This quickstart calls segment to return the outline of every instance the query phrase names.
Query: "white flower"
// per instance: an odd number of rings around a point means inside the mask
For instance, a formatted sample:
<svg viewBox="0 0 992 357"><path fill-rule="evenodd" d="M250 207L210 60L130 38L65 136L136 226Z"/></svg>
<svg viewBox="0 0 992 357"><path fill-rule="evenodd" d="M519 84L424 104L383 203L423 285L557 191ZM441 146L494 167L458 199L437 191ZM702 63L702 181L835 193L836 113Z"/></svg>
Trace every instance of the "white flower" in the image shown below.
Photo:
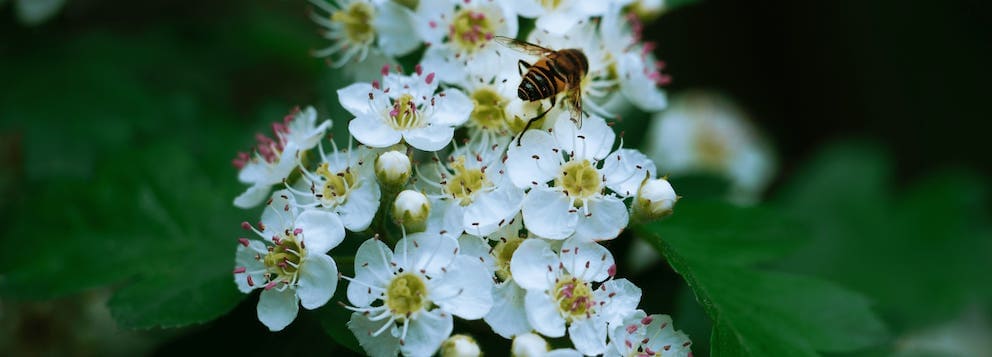
<svg viewBox="0 0 992 357"><path fill-rule="evenodd" d="M393 218L397 224L401 225L409 232L420 232L426 229L428 220L433 206L427 197L423 193L412 190L404 190L397 195L392 207L392 212Z"/></svg>
<svg viewBox="0 0 992 357"><path fill-rule="evenodd" d="M668 180L664 178L646 179L642 184L632 206L633 213L643 220L651 220L661 218L672 214L676 202L679 198Z"/></svg>
<svg viewBox="0 0 992 357"><path fill-rule="evenodd" d="M564 0L554 1L532 0L515 0L515 7L522 17L537 18L536 25L537 29L559 34L569 33L578 24L582 21L589 21L591 17L602 16L610 5L625 5L631 0L599 0L595 1L581 0Z"/></svg>
<svg viewBox="0 0 992 357"><path fill-rule="evenodd" d="M420 44L413 29L413 15L412 11L393 1L383 0L335 0L333 4L323 0L309 0L312 4L324 11L326 15L311 11L311 19L324 28L323 36L334 42L331 46L313 52L314 56L321 57L340 55L332 64L338 67L353 59L357 62L363 62L370 53L380 52L386 56L391 57L404 55L416 49Z"/></svg>
<svg viewBox="0 0 992 357"><path fill-rule="evenodd" d="M388 68L383 68L383 81L381 85L377 82L370 83L356 83L337 91L339 100L344 108L356 117L349 123L349 132L360 142L369 146L379 148L391 146L403 140L415 148L426 151L436 151L444 147L452 140L454 127L465 122L472 110L472 103L466 95L457 89L447 89L435 95L438 85L433 73L424 74L419 65L415 74L408 76L395 73L388 73Z"/></svg>
<svg viewBox="0 0 992 357"><path fill-rule="evenodd" d="M533 330L527 319L526 311L524 303L526 291L513 281L510 266L512 255L524 239L518 236L520 225L511 223L489 237L498 243L493 248L485 240L469 235L464 235L459 238L459 245L461 249L461 254L477 259L484 264L489 275L495 278L497 282L493 287L493 307L484 318L485 322L490 325L494 332L505 338L510 338Z"/></svg>
<svg viewBox="0 0 992 357"><path fill-rule="evenodd" d="M628 223L628 213L622 199L633 195L642 180L656 171L653 163L636 150L622 149L610 152L616 136L602 119L594 116L588 117L580 130L568 118L568 113L561 113L550 133L534 130L524 133L519 146L511 143L507 155L507 171L514 184L522 188L531 187L522 204L523 221L528 230L539 236L550 239L566 239L574 234L582 238L599 240L615 238ZM605 188L612 190L612 194L606 193Z"/></svg>
<svg viewBox="0 0 992 357"><path fill-rule="evenodd" d="M298 165L301 153L311 149L316 146L326 131L331 125L331 121L324 121L318 125L316 110L310 106L302 111L296 109L284 118L282 123L277 122L272 125L276 140L271 139L260 134L256 136L258 144L253 154L241 153L234 159L233 163L239 170L238 178L241 182L253 185L234 200L234 205L241 208L250 208L258 205L268 196L272 185L282 183Z"/></svg>
<svg viewBox="0 0 992 357"><path fill-rule="evenodd" d="M258 319L272 331L280 331L295 319L300 303L306 309L314 309L324 305L333 295L336 289L338 272L333 259L325 253L340 244L344 237L344 228L334 213L315 210L300 211L292 200L290 192L282 190L274 193L268 204L257 229L246 222L241 225L257 234L263 241L240 238L236 254L236 265L234 271L234 279L240 291L247 293L255 289L263 288L257 308Z"/></svg>
<svg viewBox="0 0 992 357"><path fill-rule="evenodd" d="M713 93L696 91L677 98L669 109L654 117L648 131L645 150L656 163L673 175L700 173L716 174L729 179L732 186L731 199L739 203L748 203L756 200L772 178L775 171L775 161L770 145L767 140L750 122L746 113L728 97Z"/></svg>
<svg viewBox="0 0 992 357"><path fill-rule="evenodd" d="M492 59L492 61L478 60L467 63L467 79L461 86L475 105L465 126L469 129L469 141L466 145L472 150L481 151L494 145L505 146L517 132L521 131L528 120L539 113L536 102L527 106L517 95L517 89L521 81L521 76L517 69L519 60L524 58L519 52L500 46L490 46L482 51L490 53L481 56Z"/></svg>
<svg viewBox="0 0 992 357"><path fill-rule="evenodd" d="M667 105L667 98L665 94L659 87L668 84L671 80L670 76L660 73L664 66L664 62L656 60L652 52L655 46L652 42L641 43L642 35L642 25L635 15L621 12L620 7L614 6L608 10L600 24L600 35L607 52L611 57L613 69L621 93L633 104L642 110L652 112L664 109Z"/></svg>
<svg viewBox="0 0 992 357"><path fill-rule="evenodd" d="M538 335L531 333L527 333L518 336L513 339L511 350L511 356L516 357L578 357L584 355L575 350L568 348L549 351L549 345L543 338Z"/></svg>
<svg viewBox="0 0 992 357"><path fill-rule="evenodd" d="M505 1L485 0L468 1L456 0L421 0L417 10L417 31L429 46L423 57L423 64L427 68L438 73L439 79L447 83L462 84L465 79L465 68L467 63L483 61L493 64L491 55L480 50L493 45L491 41L494 36L516 37L518 29L517 15L510 3Z"/></svg>
<svg viewBox="0 0 992 357"><path fill-rule="evenodd" d="M640 299L641 290L625 279L610 280L616 269L613 257L607 249L593 242L570 239L564 242L559 252L555 252L546 241L538 239L526 239L517 249L512 258L511 269L514 281L527 291L525 301L528 320L537 332L549 337L564 337L567 328L570 339L577 350L583 354L594 355L603 353L606 348L607 324L618 323L626 316L633 313Z"/></svg>
<svg viewBox="0 0 992 357"><path fill-rule="evenodd" d="M478 357L482 355L480 347L474 339L468 335L458 334L450 337L443 343L440 354L441 357Z"/></svg>
<svg viewBox="0 0 992 357"><path fill-rule="evenodd" d="M348 326L368 354L375 356L392 356L399 352L408 356L426 356L434 354L452 331L453 315L470 320L483 318L492 305L491 289L492 281L478 260L458 254L458 242L453 238L417 232L401 239L392 252L384 243L374 239L367 240L359 248L355 258L355 278L350 278L347 295L354 312Z"/></svg>
<svg viewBox="0 0 992 357"><path fill-rule="evenodd" d="M66 0L17 0L15 3L15 8L18 21L23 25L34 26L39 25L52 18L64 7ZM4 2L0 0L0 5Z"/></svg>
<svg viewBox="0 0 992 357"><path fill-rule="evenodd" d="M501 161L503 148L499 145L488 148L484 148L482 152L473 152L466 148L461 148L457 150L443 162L436 162L419 171L420 176L418 181L434 192L432 196L438 206L448 206L442 209L450 221L460 223L447 229L458 236L462 231L478 236L489 235L508 222L518 213L524 196L523 190L513 185L507 176Z"/></svg>
<svg viewBox="0 0 992 357"><path fill-rule="evenodd" d="M398 151L393 150L382 153L375 159L375 171L376 177L384 186L395 187L402 187L406 185L412 173L411 161L407 155Z"/></svg>
<svg viewBox="0 0 992 357"><path fill-rule="evenodd" d="M622 323L611 327L609 344L605 356L610 357L642 356L649 357L686 357L691 356L691 342L686 334L675 330L671 318L667 315L654 314L649 316L642 310L637 310L635 313L624 319Z"/></svg>
<svg viewBox="0 0 992 357"><path fill-rule="evenodd" d="M335 146L333 152L326 154L320 148L321 160L313 173L301 167L303 189L288 188L302 198L300 203L302 207L326 210L336 213L345 227L350 231L359 232L367 229L379 207L380 189L374 180L373 160L375 153L365 147L360 146L354 150L339 152Z"/></svg>

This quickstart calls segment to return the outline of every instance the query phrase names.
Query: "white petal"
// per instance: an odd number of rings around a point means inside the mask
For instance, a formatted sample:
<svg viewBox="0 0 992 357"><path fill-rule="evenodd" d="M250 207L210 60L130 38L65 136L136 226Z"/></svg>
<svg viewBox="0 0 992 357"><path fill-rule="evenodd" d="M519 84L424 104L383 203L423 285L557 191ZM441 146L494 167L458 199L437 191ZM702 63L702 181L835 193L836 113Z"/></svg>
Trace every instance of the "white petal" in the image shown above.
<svg viewBox="0 0 992 357"><path fill-rule="evenodd" d="M367 229L379 207L381 194L380 188L371 177L359 176L359 180L364 180L349 192L347 201L342 205L338 209L342 224L349 230L353 232L361 232Z"/></svg>
<svg viewBox="0 0 992 357"><path fill-rule="evenodd" d="M238 173L238 181L245 183L255 183L266 182L267 184L269 173L269 164L263 160L257 158L248 162Z"/></svg>
<svg viewBox="0 0 992 357"><path fill-rule="evenodd" d="M390 264L393 259L393 254L387 245L376 239L368 239L359 247L355 257L355 274L354 281L349 282L347 290L348 301L353 305L360 307L368 306L380 296L393 277L394 274Z"/></svg>
<svg viewBox="0 0 992 357"><path fill-rule="evenodd" d="M395 324L386 320L372 321L365 315L361 313L355 312L347 323L347 328L351 331L367 354L371 356L395 356L399 350L399 339L391 335L388 330L383 332L376 336L371 335L387 323Z"/></svg>
<svg viewBox="0 0 992 357"><path fill-rule="evenodd" d="M531 190L524 199L522 206L522 214L526 228L537 236L549 239L564 239L572 235L578 223L580 210L577 210L563 193L539 187Z"/></svg>
<svg viewBox="0 0 992 357"><path fill-rule="evenodd" d="M439 124L435 125L429 125L425 127L402 132L402 137L414 148L425 151L437 151L448 145L452 141L454 129L450 126Z"/></svg>
<svg viewBox="0 0 992 357"><path fill-rule="evenodd" d="M597 301L604 301L605 303L599 311L599 316L612 324L620 324L625 317L629 316L635 312L640 300L642 293L641 289L626 279L614 279L604 283L601 288L594 291L594 299Z"/></svg>
<svg viewBox="0 0 992 357"><path fill-rule="evenodd" d="M537 130L528 130L520 140L520 145L512 141L507 151L506 172L516 186L524 189L546 183L558 175L562 161L561 153L556 153L555 141L551 135L545 132Z"/></svg>
<svg viewBox="0 0 992 357"><path fill-rule="evenodd" d="M424 233L413 233L397 242L395 249L395 259L398 265L409 271L421 272L429 276L433 276L441 273L441 269L451 264L457 254L458 246L456 238Z"/></svg>
<svg viewBox="0 0 992 357"><path fill-rule="evenodd" d="M560 259L551 249L548 243L540 239L531 238L523 241L514 252L511 259L511 273L515 282L524 289L539 291L543 291L551 288L555 277L555 273L560 263Z"/></svg>
<svg viewBox="0 0 992 357"><path fill-rule="evenodd" d="M453 320L452 316L441 311L441 309L435 309L434 311L421 313L415 318L411 320L407 335L401 348L402 353L407 356L431 356L441 345L443 341L449 337L453 328Z"/></svg>
<svg viewBox="0 0 992 357"><path fill-rule="evenodd" d="M375 114L358 116L349 122L349 131L356 140L368 146L378 148L385 147L399 143L402 136L400 133L387 125Z"/></svg>
<svg viewBox="0 0 992 357"><path fill-rule="evenodd" d="M486 270L490 275L495 273L495 260L490 252L491 248L486 239L475 236L465 234L458 238L459 248L459 254L471 257L483 263L486 268Z"/></svg>
<svg viewBox="0 0 992 357"><path fill-rule="evenodd" d="M279 234L288 229L292 230L296 212L294 205L294 198L289 190L280 190L273 193L270 201L264 209L261 219L262 227L259 229L267 236L264 238L272 238L273 235Z"/></svg>
<svg viewBox="0 0 992 357"><path fill-rule="evenodd" d="M311 310L323 306L331 298L336 290L338 279L338 270L332 258L324 254L309 254L303 265L300 268L300 273L297 290L297 293L304 308Z"/></svg>
<svg viewBox="0 0 992 357"><path fill-rule="evenodd" d="M630 149L621 149L612 153L604 159L603 167L599 170L602 175L606 177L607 186L612 190L621 196L628 197L632 196L636 194L642 182L647 178L653 178L657 171L654 162L638 150Z"/></svg>
<svg viewBox="0 0 992 357"><path fill-rule="evenodd" d="M466 208L463 221L465 231L476 236L486 236L498 230L501 223L509 222L519 211L524 197L523 191L507 182L502 185L498 185L492 192L481 192L475 195L473 202Z"/></svg>
<svg viewBox="0 0 992 357"><path fill-rule="evenodd" d="M449 88L442 92L444 95L438 102L437 108L432 119L435 125L442 125L457 126L465 123L468 119L474 107L474 103L466 94L459 90L453 88Z"/></svg>
<svg viewBox="0 0 992 357"><path fill-rule="evenodd" d="M564 348L562 349L556 349L548 352L542 357L580 357L585 355L574 349L568 348Z"/></svg>
<svg viewBox="0 0 992 357"><path fill-rule="evenodd" d="M588 214L579 216L575 232L575 236L588 240L608 240L616 238L626 226L629 220L629 214L626 207L620 199L610 196L599 199L591 199L586 201ZM580 210L580 212L586 212L586 210Z"/></svg>
<svg viewBox="0 0 992 357"><path fill-rule="evenodd" d="M431 288L429 292L430 299L445 311L467 320L480 319L488 313L493 304L492 297L493 280L492 275L479 260L469 256L460 255L448 266L443 274L430 281Z"/></svg>
<svg viewBox="0 0 992 357"><path fill-rule="evenodd" d="M375 114L371 109L369 94L380 95L381 92L374 89L370 83L360 82L349 85L337 91L338 99L342 107L356 117L371 116Z"/></svg>
<svg viewBox="0 0 992 357"><path fill-rule="evenodd" d="M236 250L235 269L244 268L246 272L238 273L234 273L235 282L241 292L246 293L260 287L259 283L264 283L264 276L263 275L265 267L261 261L255 259L256 255L262 255L267 254L267 250L266 246L263 242L255 240L247 240L248 246L239 243ZM247 283L251 275L252 284Z"/></svg>
<svg viewBox="0 0 992 357"><path fill-rule="evenodd" d="M558 303L551 298L545 291L533 290L528 290L525 297L525 303L528 321L534 328L538 332L548 337L560 337L565 335L565 321L558 309Z"/></svg>
<svg viewBox="0 0 992 357"><path fill-rule="evenodd" d="M414 15L412 11L405 7L390 1L378 2L375 6L380 13L376 15L373 24L378 35L378 42L377 47L390 56L401 56L410 52L417 48L422 43L416 35L414 28Z"/></svg>
<svg viewBox="0 0 992 357"><path fill-rule="evenodd" d="M568 329L570 339L577 350L586 355L598 355L604 353L606 349L606 340L607 334L606 327L606 322L593 318L576 320L572 322Z"/></svg>
<svg viewBox="0 0 992 357"><path fill-rule="evenodd" d="M638 52L628 52L619 58L617 64L619 75L621 76L620 89L622 94L633 104L642 110L650 112L656 112L666 108L667 104L667 97L665 94L645 72L645 68L646 64Z"/></svg>
<svg viewBox="0 0 992 357"><path fill-rule="evenodd" d="M294 289L287 288L282 291L276 288L262 291L260 295L257 307L257 314L260 321L272 331L280 331L293 321L297 315L299 308L299 303Z"/></svg>
<svg viewBox="0 0 992 357"><path fill-rule="evenodd" d="M295 228L302 230L302 237L304 246L310 254L325 253L338 245L343 241L345 234L344 229L337 215L330 212L318 210L307 210L299 215L296 221Z"/></svg>
<svg viewBox="0 0 992 357"><path fill-rule="evenodd" d="M509 0L508 2L512 4L514 9L516 9L520 16L527 18L535 18L545 13L545 9L541 6L540 2L533 0Z"/></svg>
<svg viewBox="0 0 992 357"><path fill-rule="evenodd" d="M455 59L456 53L448 46L430 46L424 54L421 63L425 73L434 73L437 80L447 83L463 83L466 79L466 74L465 65L462 60Z"/></svg>
<svg viewBox="0 0 992 357"><path fill-rule="evenodd" d="M533 329L528 322L524 300L527 292L512 281L508 281L494 287L492 292L493 296L493 306L489 313L484 317L485 322L492 328L494 332L503 337L509 339L517 335L529 332Z"/></svg>
<svg viewBox="0 0 992 357"><path fill-rule="evenodd" d="M573 238L565 241L561 248L560 258L566 269L571 275L578 277L587 282L600 282L609 278L609 270L616 263L610 251L597 243L580 239Z"/></svg>
<svg viewBox="0 0 992 357"><path fill-rule="evenodd" d="M569 32L580 20L582 18L580 14L577 14L573 11L554 11L545 14L537 19L536 23L537 29L546 30L552 34L561 35Z"/></svg>
<svg viewBox="0 0 992 357"><path fill-rule="evenodd" d="M554 135L561 148L567 153L574 153L572 160L586 159L592 161L604 158L611 152L615 139L615 133L607 124L604 119L597 116L584 117L581 129L577 128L575 123L565 117L569 115L566 111L554 124Z"/></svg>
<svg viewBox="0 0 992 357"><path fill-rule="evenodd" d="M271 184L255 184L247 189L247 190L234 199L233 203L237 208L247 209L252 208L262 203L266 199L271 188Z"/></svg>

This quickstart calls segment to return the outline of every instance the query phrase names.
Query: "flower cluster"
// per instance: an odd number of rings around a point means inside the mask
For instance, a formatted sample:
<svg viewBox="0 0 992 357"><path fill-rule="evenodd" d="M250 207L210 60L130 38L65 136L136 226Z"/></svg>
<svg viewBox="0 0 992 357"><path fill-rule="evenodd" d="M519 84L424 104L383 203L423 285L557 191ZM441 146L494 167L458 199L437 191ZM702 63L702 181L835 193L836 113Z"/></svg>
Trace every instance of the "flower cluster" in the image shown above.
<svg viewBox="0 0 992 357"><path fill-rule="evenodd" d="M311 310L322 306L334 295L339 279L347 281L345 308L353 312L347 326L368 354L377 356L479 353L472 337L453 334L455 318L485 321L495 334L513 340L515 355L689 355L689 338L673 329L670 317L638 311L642 289L618 276L613 254L601 242L617 238L632 220L647 221L670 215L678 197L650 159L637 150L626 148L611 127L609 103L617 99L649 112L666 107L665 93L658 87L668 82L650 44L641 41L641 26L629 1L358 0L314 1L313 20L323 28L331 46L314 52L336 66L352 66L358 82L337 90L339 104L348 112L349 147L340 149L326 137L332 122L319 120L314 108L295 110L272 126L274 138L257 135L258 147L235 158L240 180L250 186L233 201L240 208L264 207L260 223L241 223L253 237L239 239L233 278L243 293L262 288L257 309L259 320L274 332L294 321L299 305ZM392 62L421 48L423 55L409 73ZM568 337L573 347L549 352L543 337ZM340 260L353 257L353 266L338 267L330 252ZM379 68L373 78L362 78L371 62ZM525 23L535 26L528 34L518 33Z"/></svg>

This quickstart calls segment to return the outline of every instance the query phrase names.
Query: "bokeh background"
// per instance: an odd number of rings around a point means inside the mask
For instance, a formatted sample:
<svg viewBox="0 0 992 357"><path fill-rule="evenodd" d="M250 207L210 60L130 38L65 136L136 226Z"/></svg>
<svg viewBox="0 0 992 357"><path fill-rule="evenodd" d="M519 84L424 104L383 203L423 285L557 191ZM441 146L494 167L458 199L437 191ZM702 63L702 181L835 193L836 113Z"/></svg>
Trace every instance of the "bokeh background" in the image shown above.
<svg viewBox="0 0 992 357"><path fill-rule="evenodd" d="M307 53L326 44L308 17L305 1L263 0L202 2L69 0L61 11L43 24L25 25L16 20L16 0L0 4L0 158L0 350L13 355L109 355L198 353L275 354L346 352L322 329L320 313L305 313L282 333L269 333L254 317L256 296L229 305L230 312L215 319L205 310L202 325L172 329L167 315L220 301L238 301L233 283L226 299L193 294L197 285L228 284L238 223L255 215L229 205L241 188L229 159L252 144L252 137L294 106L313 104L321 114L333 118L339 136L349 118L336 103L335 90L345 83L343 74ZM654 54L667 62L672 98L691 90L712 90L735 100L768 137L778 159L778 170L764 198L785 211L822 223L794 253L766 267L822 277L865 294L890 330L885 343L861 353L875 354L992 351L988 343L992 290L986 276L992 255L987 207L992 166L987 145L992 119L988 105L992 75L992 5L981 1L838 1L822 2L705 0L674 9L647 26L647 38L659 44ZM693 336L697 356L707 355L710 323L678 275L660 263L631 276L645 291L645 306L674 315L676 324ZM648 116L634 114L620 122L628 146L645 144ZM705 178L689 177L672 182L686 197L706 196L713 184ZM130 317L162 314L152 326ZM795 192L814 192L822 186L824 199ZM615 242L615 252L626 250L629 240ZM946 346L916 345L933 340Z"/></svg>

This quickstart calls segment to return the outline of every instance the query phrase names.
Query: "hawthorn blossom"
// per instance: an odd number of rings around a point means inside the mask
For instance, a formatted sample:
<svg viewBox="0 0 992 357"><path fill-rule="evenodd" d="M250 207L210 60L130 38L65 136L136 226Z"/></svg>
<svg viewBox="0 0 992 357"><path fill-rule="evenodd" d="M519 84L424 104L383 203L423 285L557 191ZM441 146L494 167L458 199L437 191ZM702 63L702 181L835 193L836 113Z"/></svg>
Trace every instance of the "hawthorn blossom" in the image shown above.
<svg viewBox="0 0 992 357"><path fill-rule="evenodd" d="M245 222L241 226L257 235L261 240L240 238L236 253L234 279L240 291L248 293L255 289L263 288L257 307L258 319L272 331L280 331L295 319L301 303L305 309L314 309L324 305L333 295L336 289L338 272L334 260L325 253L341 243L344 237L343 226L334 213L316 210L302 210L297 207L290 192L284 189L274 193L268 203L257 228Z"/></svg>
<svg viewBox="0 0 992 357"><path fill-rule="evenodd" d="M469 235L463 235L458 239L462 254L475 258L484 264L488 273L496 282L492 289L493 307L484 319L496 334L508 339L533 330L527 319L526 311L524 303L526 291L513 281L510 266L512 255L524 240L518 234L521 227L519 219L515 219L488 238L497 244L492 247L482 238Z"/></svg>
<svg viewBox="0 0 992 357"><path fill-rule="evenodd" d="M331 211L338 215L345 228L354 232L361 232L368 228L379 207L380 189L375 181L374 164L375 153L365 147L361 146L354 150L339 152L335 146L331 153L324 153L322 146L319 151L321 160L312 172L300 166L302 174L301 181L303 189L288 188L297 195L306 198L300 200L303 207Z"/></svg>
<svg viewBox="0 0 992 357"><path fill-rule="evenodd" d="M310 0L310 3L326 13L311 12L310 18L323 28L322 36L334 42L331 46L314 51L313 55L319 57L339 56L336 60L331 60L332 66L339 67L352 60L357 63L365 61L371 52L374 56L379 53L389 57L401 56L411 52L419 46L419 42L414 31L414 16L412 10L394 1L382 0L337 0L330 2L323 0Z"/></svg>
<svg viewBox="0 0 992 357"><path fill-rule="evenodd" d="M687 357L692 356L691 349L691 342L686 334L674 329L671 317L657 314L647 315L643 310L638 310L626 318L621 323L611 327L610 335L610 341L604 356L611 357L643 356L648 357Z"/></svg>
<svg viewBox="0 0 992 357"><path fill-rule="evenodd" d="M537 30L549 31L555 34L561 34L570 33L581 21L603 15L611 5L624 6L632 0L600 0L596 1L580 0L564 0L554 1L532 0L514 0L514 6L522 17L537 18L536 24Z"/></svg>
<svg viewBox="0 0 992 357"><path fill-rule="evenodd" d="M624 317L633 313L641 298L641 290L626 279L612 279L616 269L612 254L605 248L593 242L572 239L566 240L558 251L553 250L548 242L538 239L527 239L519 245L512 257L511 266L514 281L526 290L525 303L528 321L538 333L550 337L563 337L567 329L570 340L578 351L587 355L597 355L606 352L607 325L620 323Z"/></svg>
<svg viewBox="0 0 992 357"><path fill-rule="evenodd" d="M480 261L467 256L459 255L458 241L453 238L425 233L414 233L400 240L393 251L384 243L376 239L369 239L360 246L355 258L355 278L349 278L347 293L353 314L347 325L367 353L376 356L392 356L398 353L408 356L427 356L435 353L452 332L453 315L467 320L482 319L492 306L491 288L492 283Z"/></svg>
<svg viewBox="0 0 992 357"><path fill-rule="evenodd" d="M269 194L272 185L282 183L299 164L300 154L313 148L331 125L331 121L325 121L317 124L317 113L313 107L308 107L303 110L295 109L283 118L282 122L273 123L272 128L276 137L275 141L261 134L255 135L258 144L252 154L241 152L232 162L239 169L238 180L252 185L234 200L234 205L240 208L252 208L261 203Z"/></svg>
<svg viewBox="0 0 992 357"><path fill-rule="evenodd" d="M653 112L663 110L667 105L667 96L659 87L670 83L671 77L661 72L664 68L665 63L656 59L653 53L655 47L654 43L642 41L643 26L635 14L621 12L620 7L615 6L608 9L600 24L600 37L612 61L609 73L616 78L620 93L629 101L641 110Z"/></svg>
<svg viewBox="0 0 992 357"><path fill-rule="evenodd" d="M446 146L453 139L454 127L464 123L473 109L472 103L466 95L458 89L450 88L435 94L438 88L438 83L433 72L425 74L419 64L414 74L408 76L397 73L390 73L387 66L382 69L383 82L356 83L337 91L340 104L355 117L349 124L349 132L360 142L370 147L379 148L387 147L404 141L417 149L428 151L436 151Z"/></svg>
<svg viewBox="0 0 992 357"><path fill-rule="evenodd" d="M460 0L421 0L417 9L417 30L423 40L429 44L422 61L423 65L437 73L441 81L454 84L462 84L466 78L465 66L472 62L482 62L492 69L496 63L492 53L482 50L493 45L491 41L494 36L516 37L518 30L517 15L511 3L505 1L487 0L464 1Z"/></svg>
<svg viewBox="0 0 992 357"><path fill-rule="evenodd" d="M507 153L507 172L513 183L519 187L530 189L521 205L524 223L528 230L541 237L560 240L574 235L587 239L602 240L615 238L628 223L629 216L623 199L634 194L642 180L656 172L654 164L636 150L621 149L611 152L615 135L603 119L589 116L580 130L568 118L568 113L561 113L550 132L531 130L523 134L519 146L511 143Z"/></svg>

